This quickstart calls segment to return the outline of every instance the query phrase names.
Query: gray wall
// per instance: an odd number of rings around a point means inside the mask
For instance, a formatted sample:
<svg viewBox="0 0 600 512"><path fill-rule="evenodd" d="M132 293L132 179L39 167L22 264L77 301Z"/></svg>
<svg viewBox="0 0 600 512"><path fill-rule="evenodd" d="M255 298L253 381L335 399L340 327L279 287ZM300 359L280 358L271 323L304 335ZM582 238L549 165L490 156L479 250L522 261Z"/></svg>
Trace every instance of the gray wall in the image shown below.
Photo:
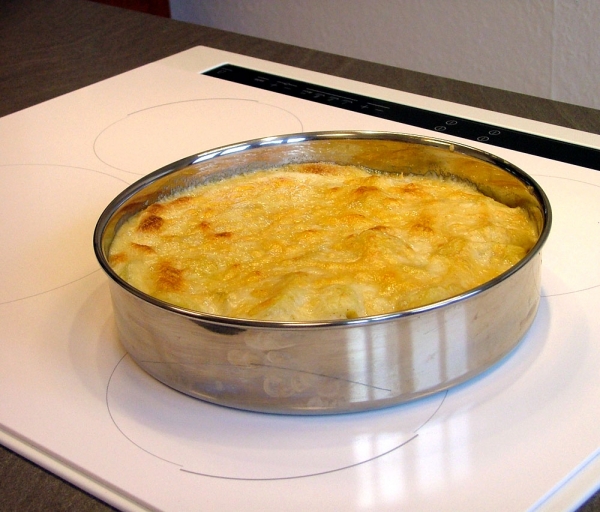
<svg viewBox="0 0 600 512"><path fill-rule="evenodd" d="M423 72L600 109L600 0L263 0L171 0L172 18L264 38Z"/></svg>

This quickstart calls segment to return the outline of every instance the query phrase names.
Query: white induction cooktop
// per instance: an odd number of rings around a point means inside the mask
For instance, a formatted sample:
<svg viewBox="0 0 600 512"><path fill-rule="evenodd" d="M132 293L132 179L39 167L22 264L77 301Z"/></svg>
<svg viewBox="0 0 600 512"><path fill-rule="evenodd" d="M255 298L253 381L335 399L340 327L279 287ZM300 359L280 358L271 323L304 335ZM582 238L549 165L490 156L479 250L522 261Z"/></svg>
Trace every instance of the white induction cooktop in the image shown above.
<svg viewBox="0 0 600 512"><path fill-rule="evenodd" d="M0 119L0 273L3 282L0 291L0 442L117 507L126 510L218 511L389 510L563 510L576 507L600 485L600 176L598 170L489 144L489 139L506 129L599 149L599 136L323 75L211 49L198 47ZM110 200L129 184L161 166L203 150L248 139L307 131L352 129L393 131L440 136L495 153L530 173L549 195L554 217L551 235L543 251L542 298L537 318L517 350L486 373L458 387L414 402L374 412L318 417L289 417L239 411L208 404L173 391L149 377L130 360L116 337L107 282L94 257L91 238L97 218ZM448 120L429 129L371 115L392 102L446 115ZM252 87L202 74L223 64L232 64L281 78L277 87ZM318 100L323 88L334 88L343 102L368 99L364 114ZM495 128L468 140L451 133L456 120L482 122ZM308 96L284 94L288 78L308 84Z"/></svg>

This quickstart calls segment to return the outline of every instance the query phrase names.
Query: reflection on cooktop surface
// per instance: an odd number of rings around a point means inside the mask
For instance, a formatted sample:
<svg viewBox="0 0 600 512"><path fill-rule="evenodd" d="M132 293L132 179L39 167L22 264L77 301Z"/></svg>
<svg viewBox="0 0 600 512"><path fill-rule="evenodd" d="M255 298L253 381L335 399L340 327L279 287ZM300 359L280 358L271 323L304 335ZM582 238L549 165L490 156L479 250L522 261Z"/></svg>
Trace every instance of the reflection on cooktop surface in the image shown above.
<svg viewBox="0 0 600 512"><path fill-rule="evenodd" d="M247 412L210 404L175 391L154 379L138 367L129 356L125 356L113 371L107 391L107 405L115 425L135 445L159 458L170 462L188 472L219 477L256 480L293 478L336 471L367 462L399 448L413 439L441 405L446 394L442 392L428 398L384 410L350 414L304 417Z"/></svg>

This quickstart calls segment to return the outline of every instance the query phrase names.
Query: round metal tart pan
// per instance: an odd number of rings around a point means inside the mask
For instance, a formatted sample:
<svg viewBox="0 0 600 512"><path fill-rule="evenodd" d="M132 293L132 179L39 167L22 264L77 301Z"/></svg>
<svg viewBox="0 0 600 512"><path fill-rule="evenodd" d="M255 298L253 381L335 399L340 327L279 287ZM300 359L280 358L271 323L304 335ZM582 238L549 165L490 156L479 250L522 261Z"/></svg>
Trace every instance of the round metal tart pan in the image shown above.
<svg viewBox="0 0 600 512"><path fill-rule="evenodd" d="M350 412L379 408L412 400L457 385L486 370L506 356L520 342L536 316L540 294L541 251L551 227L551 209L546 195L531 177L513 165L489 153L439 139L393 133L352 131L305 133L259 139L210 150L181 160L154 172L128 187L108 205L98 221L94 234L94 248L98 261L108 276L118 334L126 350L142 369L167 385L202 400L246 410L286 414L320 414ZM453 298L411 310L354 319L316 322L267 322L217 316L180 308L144 294L118 277L108 264L107 255L116 230L128 217L180 189L240 173L291 163L323 161L357 165L380 171L451 176L474 183L480 191L507 205L524 207L539 226L539 241L524 259L495 279Z"/></svg>

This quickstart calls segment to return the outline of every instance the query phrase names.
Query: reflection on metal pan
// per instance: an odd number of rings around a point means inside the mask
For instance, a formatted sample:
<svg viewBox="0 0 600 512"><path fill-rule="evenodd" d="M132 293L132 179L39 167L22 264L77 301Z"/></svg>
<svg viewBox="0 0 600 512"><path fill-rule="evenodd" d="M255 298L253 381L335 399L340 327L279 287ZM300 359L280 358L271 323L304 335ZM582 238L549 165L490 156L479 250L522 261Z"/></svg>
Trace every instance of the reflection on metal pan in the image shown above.
<svg viewBox="0 0 600 512"><path fill-rule="evenodd" d="M488 153L440 139L392 133L343 131L293 134L247 141L194 155L167 166L134 183L111 202L98 221L94 235L94 249L101 266L108 275L118 331L125 348L144 370L169 386L202 400L247 410L285 414L322 414L360 411L393 405L437 392L463 382L489 368L513 350L533 322L539 305L541 252L551 227L551 209L545 193L530 176L506 161ZM106 257L115 232L125 219L156 201L180 189L243 172L291 163L326 161L363 166L380 171L456 176L475 184L481 192L505 204L525 208L538 225L540 235L537 243L524 259L493 280L453 298L411 310L363 318L315 322L269 322L217 316L183 309L146 295L122 280L110 267Z"/></svg>

